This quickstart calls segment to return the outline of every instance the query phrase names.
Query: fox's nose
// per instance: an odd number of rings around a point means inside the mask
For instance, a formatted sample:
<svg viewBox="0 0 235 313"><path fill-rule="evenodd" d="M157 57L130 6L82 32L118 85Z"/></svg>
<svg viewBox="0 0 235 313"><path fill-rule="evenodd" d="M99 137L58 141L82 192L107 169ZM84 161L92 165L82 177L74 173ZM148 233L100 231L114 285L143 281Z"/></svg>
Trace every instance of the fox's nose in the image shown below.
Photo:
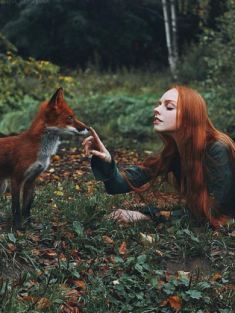
<svg viewBox="0 0 235 313"><path fill-rule="evenodd" d="M78 120L77 121L77 127L76 127L78 131L88 130L91 128L82 122Z"/></svg>

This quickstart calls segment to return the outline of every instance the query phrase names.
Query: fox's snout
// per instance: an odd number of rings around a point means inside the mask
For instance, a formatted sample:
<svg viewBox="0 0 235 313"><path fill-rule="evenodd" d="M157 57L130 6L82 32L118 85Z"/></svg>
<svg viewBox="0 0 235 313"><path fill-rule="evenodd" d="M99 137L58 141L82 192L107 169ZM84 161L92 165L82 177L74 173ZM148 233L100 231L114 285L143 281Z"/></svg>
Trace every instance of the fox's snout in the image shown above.
<svg viewBox="0 0 235 313"><path fill-rule="evenodd" d="M89 127L85 124L77 119L76 121L76 125L75 127L78 132L78 134L87 135L88 131L89 131L90 127Z"/></svg>
<svg viewBox="0 0 235 313"><path fill-rule="evenodd" d="M85 124L77 119L76 120L76 125L77 123L76 129L79 131L89 130L89 127Z"/></svg>

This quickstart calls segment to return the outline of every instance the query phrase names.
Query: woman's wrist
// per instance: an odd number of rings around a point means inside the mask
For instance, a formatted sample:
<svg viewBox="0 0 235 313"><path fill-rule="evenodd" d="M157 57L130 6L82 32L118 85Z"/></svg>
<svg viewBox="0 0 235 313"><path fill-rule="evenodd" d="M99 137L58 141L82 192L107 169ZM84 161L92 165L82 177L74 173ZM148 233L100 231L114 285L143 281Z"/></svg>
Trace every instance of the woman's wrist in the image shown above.
<svg viewBox="0 0 235 313"><path fill-rule="evenodd" d="M107 153L104 159L104 161L108 163L112 163L112 159L111 155L107 150Z"/></svg>

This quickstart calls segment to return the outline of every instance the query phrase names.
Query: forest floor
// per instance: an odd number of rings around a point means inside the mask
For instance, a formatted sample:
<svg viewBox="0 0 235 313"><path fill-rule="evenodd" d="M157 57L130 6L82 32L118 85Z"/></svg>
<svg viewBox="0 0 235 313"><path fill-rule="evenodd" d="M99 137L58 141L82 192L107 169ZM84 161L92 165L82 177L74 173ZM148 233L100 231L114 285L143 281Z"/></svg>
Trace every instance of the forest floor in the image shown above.
<svg viewBox="0 0 235 313"><path fill-rule="evenodd" d="M203 313L207 312L232 313L234 309L235 272L234 267L235 243L235 223L231 224L216 232L207 225L199 225L187 216L171 219L164 222L145 221L127 225L119 225L114 221L105 219L106 214L118 208L136 209L147 203L155 203L165 212L179 208L180 204L178 196L163 185L154 193L150 192L144 193L144 200L134 193L111 196L106 194L102 183L95 181L91 171L88 158L76 147L62 147L54 158L47 172L43 173L37 181L36 196L32 211L33 225L24 231L15 231L11 230L10 193L4 194L1 202L0 227L0 311L5 313L38 312L58 312L62 313L95 312L105 313L128 312L138 313L151 312L192 312ZM115 158L119 163L136 164L149 153L120 149L115 152Z"/></svg>

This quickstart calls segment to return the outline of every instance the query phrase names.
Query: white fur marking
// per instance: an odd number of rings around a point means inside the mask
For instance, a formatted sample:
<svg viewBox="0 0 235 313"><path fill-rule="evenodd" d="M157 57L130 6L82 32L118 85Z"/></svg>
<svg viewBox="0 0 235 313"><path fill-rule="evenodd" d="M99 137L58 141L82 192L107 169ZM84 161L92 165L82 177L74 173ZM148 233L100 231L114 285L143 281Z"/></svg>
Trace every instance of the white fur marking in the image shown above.
<svg viewBox="0 0 235 313"><path fill-rule="evenodd" d="M78 134L79 132L75 127L71 126L67 126L66 129L70 131L69 132Z"/></svg>
<svg viewBox="0 0 235 313"><path fill-rule="evenodd" d="M79 135L87 135L89 133L87 129L86 129L82 131L78 131Z"/></svg>

